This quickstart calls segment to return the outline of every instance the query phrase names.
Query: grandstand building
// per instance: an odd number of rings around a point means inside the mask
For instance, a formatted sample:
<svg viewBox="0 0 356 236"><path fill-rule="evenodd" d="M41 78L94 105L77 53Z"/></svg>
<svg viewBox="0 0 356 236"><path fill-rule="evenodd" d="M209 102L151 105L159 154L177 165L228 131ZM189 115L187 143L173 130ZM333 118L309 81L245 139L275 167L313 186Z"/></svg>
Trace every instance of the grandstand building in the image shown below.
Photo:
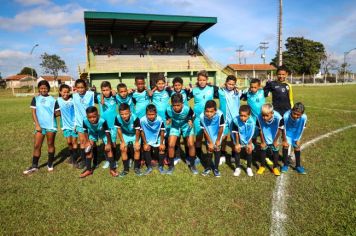
<svg viewBox="0 0 356 236"><path fill-rule="evenodd" d="M142 73L147 79L147 83L153 84L155 79L161 72L167 77L169 82L176 76L182 77L186 86L190 83L194 83L197 71L204 69L208 71L210 79L212 83L219 83L220 78L224 77L221 66L213 60L207 56L199 44L199 38L201 34L212 26L217 23L217 17L211 17L183 16L169 15L137 14L127 13L93 12L87 10L84 14L86 41L86 65L79 66L79 73L81 78L86 78L90 81L91 85L98 87L103 80L109 80L114 87L120 82L126 83L129 87L133 86L135 76Z"/></svg>

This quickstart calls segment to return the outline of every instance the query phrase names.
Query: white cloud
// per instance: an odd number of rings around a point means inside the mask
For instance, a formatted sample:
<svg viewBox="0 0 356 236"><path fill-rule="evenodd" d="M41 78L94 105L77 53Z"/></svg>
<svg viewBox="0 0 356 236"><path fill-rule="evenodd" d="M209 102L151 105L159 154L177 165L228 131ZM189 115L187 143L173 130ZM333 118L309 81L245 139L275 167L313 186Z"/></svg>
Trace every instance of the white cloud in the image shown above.
<svg viewBox="0 0 356 236"><path fill-rule="evenodd" d="M14 1L20 4L25 6L38 5L45 5L50 3L50 1L48 0L16 0Z"/></svg>
<svg viewBox="0 0 356 236"><path fill-rule="evenodd" d="M28 30L34 27L42 27L53 28L62 27L69 24L82 23L83 21L83 12L85 9L75 4L68 4L63 6L52 5L36 7L36 8L29 10L23 11L17 14L12 18L0 17L0 28L10 31L23 31Z"/></svg>
<svg viewBox="0 0 356 236"><path fill-rule="evenodd" d="M76 29L73 30L65 28L60 28L62 29L57 29L49 30L48 33L49 35L53 36L57 39L60 44L65 45L71 45L81 43L83 43L85 38L84 33Z"/></svg>
<svg viewBox="0 0 356 236"><path fill-rule="evenodd" d="M22 51L12 50L10 49L0 50L0 71L3 77L20 72L21 69L25 66L30 66L32 60L34 64L35 58L32 58L30 54Z"/></svg>

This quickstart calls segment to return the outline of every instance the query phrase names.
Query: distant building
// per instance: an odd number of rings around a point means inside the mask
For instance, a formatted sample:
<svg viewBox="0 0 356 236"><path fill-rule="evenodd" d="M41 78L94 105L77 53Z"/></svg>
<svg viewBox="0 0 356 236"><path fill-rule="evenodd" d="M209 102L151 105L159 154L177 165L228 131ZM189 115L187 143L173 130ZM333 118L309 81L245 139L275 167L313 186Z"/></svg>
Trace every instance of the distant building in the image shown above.
<svg viewBox="0 0 356 236"><path fill-rule="evenodd" d="M263 80L265 79L269 79L273 77L273 75L277 68L272 65L266 64L230 64L225 67L225 71L227 71L231 74L235 75L236 77L241 79L246 78L244 79L254 78L258 78Z"/></svg>
<svg viewBox="0 0 356 236"><path fill-rule="evenodd" d="M59 76L57 77L57 81L54 80L54 76L48 75L42 75L37 79L37 83L43 80L44 80L48 81L51 87L59 87L60 84L66 84L70 86L73 86L74 84L74 79L70 76Z"/></svg>
<svg viewBox="0 0 356 236"><path fill-rule="evenodd" d="M33 86L36 82L36 78L30 75L12 75L5 78L3 79L7 82L6 83L7 88L14 88L29 87L33 87Z"/></svg>

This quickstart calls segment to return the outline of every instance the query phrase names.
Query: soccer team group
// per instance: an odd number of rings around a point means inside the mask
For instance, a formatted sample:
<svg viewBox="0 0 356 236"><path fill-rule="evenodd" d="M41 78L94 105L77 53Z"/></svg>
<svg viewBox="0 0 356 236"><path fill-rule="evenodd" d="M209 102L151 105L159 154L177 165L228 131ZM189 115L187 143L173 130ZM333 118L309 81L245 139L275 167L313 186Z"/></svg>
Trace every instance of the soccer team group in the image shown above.
<svg viewBox="0 0 356 236"><path fill-rule="evenodd" d="M301 166L300 141L307 120L302 103L293 104L292 86L285 81L289 71L282 65L277 70L277 80L267 82L263 89L259 79L250 79L250 88L242 91L236 87L237 80L235 76L227 76L224 86L220 87L209 84L207 71L198 71L196 86L184 88L182 78L178 77L174 78L172 86L167 86L164 75L158 78L154 88L150 90L146 89L144 76L135 77L135 89L131 90L123 83L118 84L115 92L108 81L101 82L101 93L89 92L87 83L81 79L76 80L74 89L64 84L60 86L58 100L49 95L50 85L46 80L38 83L39 94L33 98L31 105L32 115L35 125L32 165L22 173L27 175L38 171L42 144L46 136L48 149L48 171L52 171L55 157L55 138L57 130L57 117L60 116L60 126L68 145L70 156L68 161L78 168L85 169L80 175L81 179L92 175L98 164L98 154L97 141L102 140L106 160L104 164L109 170L111 176L125 177L128 173L133 162L135 175L148 175L153 172L152 160L156 160L160 174L174 174L174 160L182 135L186 154L184 158L192 174L199 174L194 159L199 158L204 169L201 174L205 177L211 173L217 177L221 176L219 169L220 158L226 155L227 137L231 137L231 155L235 160L234 176L239 176L241 172L240 156L244 155L247 161L246 172L248 176L253 176L252 166L252 156L259 137L260 152L258 174L263 174L268 164L276 176L288 171L290 149L294 148L295 160L295 170L301 174L305 174L305 169ZM123 167L121 174L117 170L118 153L117 144L119 148ZM279 152L282 147L282 164L279 169ZM272 104L266 102L265 98L272 93ZM194 99L193 110L188 103L189 99ZM203 138L206 146L206 153L202 152ZM247 101L247 105L240 105L241 100ZM146 165L145 171L141 171L141 165ZM219 106L214 100L219 99ZM98 104L99 110L94 104Z"/></svg>

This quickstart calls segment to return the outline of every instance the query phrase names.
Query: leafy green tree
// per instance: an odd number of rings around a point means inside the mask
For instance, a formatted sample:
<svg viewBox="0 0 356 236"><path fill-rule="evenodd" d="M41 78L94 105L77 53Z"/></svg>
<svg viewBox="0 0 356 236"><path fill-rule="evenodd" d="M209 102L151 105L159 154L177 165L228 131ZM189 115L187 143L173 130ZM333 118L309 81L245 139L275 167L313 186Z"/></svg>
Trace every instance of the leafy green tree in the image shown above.
<svg viewBox="0 0 356 236"><path fill-rule="evenodd" d="M303 38L304 37L289 37L285 45L287 50L283 52L283 64L288 67L291 72L298 74L314 74L318 73L321 67L321 62L325 59L326 55L325 49L322 43ZM277 56L272 60L271 64L277 66L278 64L278 58Z"/></svg>
<svg viewBox="0 0 356 236"><path fill-rule="evenodd" d="M26 67L22 68L22 69L18 75L25 75L23 74L29 75L33 75L36 79L38 76L38 75L35 69L29 67Z"/></svg>
<svg viewBox="0 0 356 236"><path fill-rule="evenodd" d="M57 79L60 71L64 73L68 72L68 69L66 65L64 60L63 60L57 55L56 54L50 55L46 53L45 53L41 55L42 63L41 61L40 65L43 69L45 73L53 75L55 81L57 81Z"/></svg>

